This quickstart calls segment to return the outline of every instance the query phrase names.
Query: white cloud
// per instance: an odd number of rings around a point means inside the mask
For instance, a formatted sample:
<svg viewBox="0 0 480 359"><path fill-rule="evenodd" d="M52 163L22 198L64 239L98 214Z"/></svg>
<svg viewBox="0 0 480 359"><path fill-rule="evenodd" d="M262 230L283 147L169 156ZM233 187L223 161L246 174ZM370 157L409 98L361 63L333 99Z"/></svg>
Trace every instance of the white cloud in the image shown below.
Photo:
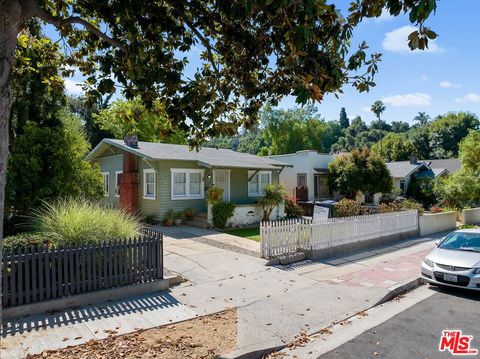
<svg viewBox="0 0 480 359"><path fill-rule="evenodd" d="M455 101L461 103L471 102L472 103L480 103L480 94L479 94L471 92L461 97L456 98Z"/></svg>
<svg viewBox="0 0 480 359"><path fill-rule="evenodd" d="M64 79L64 86L67 92L70 94L76 95L83 94L82 85L80 82L77 82L71 79Z"/></svg>
<svg viewBox="0 0 480 359"><path fill-rule="evenodd" d="M370 106L366 106L361 108L362 110L362 111L366 112L370 112L371 111L371 107Z"/></svg>
<svg viewBox="0 0 480 359"><path fill-rule="evenodd" d="M395 107L418 106L430 106L432 98L431 96L425 93L415 92L416 93L401 94L384 97L382 100L384 103L389 104Z"/></svg>
<svg viewBox="0 0 480 359"><path fill-rule="evenodd" d="M451 81L442 81L439 83L440 87L445 88L460 88L461 86L460 84L449 82Z"/></svg>
<svg viewBox="0 0 480 359"><path fill-rule="evenodd" d="M435 40L429 40L429 45L428 49L422 50L416 50L412 51L408 45L408 36L417 29L411 25L406 25L390 32L386 33L382 45L384 49L393 52L410 54L415 53L437 52L441 52L443 49L438 46L435 42Z"/></svg>

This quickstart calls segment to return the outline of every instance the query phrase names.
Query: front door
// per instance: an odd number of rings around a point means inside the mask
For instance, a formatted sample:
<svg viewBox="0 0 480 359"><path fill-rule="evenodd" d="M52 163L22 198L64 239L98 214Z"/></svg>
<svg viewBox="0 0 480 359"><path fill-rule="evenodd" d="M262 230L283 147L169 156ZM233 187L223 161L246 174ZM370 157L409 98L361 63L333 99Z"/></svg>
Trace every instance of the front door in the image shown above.
<svg viewBox="0 0 480 359"><path fill-rule="evenodd" d="M230 201L230 170L214 170L213 173L213 183L215 186L224 190L223 195L223 200L226 201Z"/></svg>

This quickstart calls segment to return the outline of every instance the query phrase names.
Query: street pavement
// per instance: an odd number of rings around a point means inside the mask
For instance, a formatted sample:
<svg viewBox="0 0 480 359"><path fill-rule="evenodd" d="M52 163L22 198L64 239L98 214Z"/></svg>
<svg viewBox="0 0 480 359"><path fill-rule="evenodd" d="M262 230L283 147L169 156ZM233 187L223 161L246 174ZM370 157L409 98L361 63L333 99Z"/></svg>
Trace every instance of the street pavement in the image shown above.
<svg viewBox="0 0 480 359"><path fill-rule="evenodd" d="M435 287L431 286L429 290L436 292L432 296L420 302L381 324L370 329L348 342L320 357L321 359L352 358L387 358L394 359L417 358L453 358L452 354L447 351L442 353L438 349L442 331L448 329L461 329L464 335L473 335L471 347L480 350L480 292L470 292L463 290ZM476 356L464 356L480 358L480 353Z"/></svg>
<svg viewBox="0 0 480 359"><path fill-rule="evenodd" d="M165 268L184 277L186 282L163 293L132 298L133 306L126 297L111 315L98 315L99 308L109 307L109 303L75 309L73 319L81 315L81 320L59 320L67 315L63 312L57 313L52 320L48 315L25 318L16 323L6 323L9 330L2 338L2 358L13 358L47 349L53 349L84 342L90 338L108 334L112 331L119 334L185 319L199 315L206 315L230 308L237 307L237 350L230 357L255 351L259 353L267 349L286 345L301 333L311 334L373 306L382 300L397 288L418 278L421 258L434 246L435 237L414 239L337 258L319 261L305 261L287 266L267 267L264 260L254 254L255 247L238 239L229 243L230 236L184 226L169 231L164 238ZM152 303L152 299L159 303L145 311L136 303ZM65 334L77 332L82 333L77 336ZM122 310L123 306L131 309L127 311Z"/></svg>

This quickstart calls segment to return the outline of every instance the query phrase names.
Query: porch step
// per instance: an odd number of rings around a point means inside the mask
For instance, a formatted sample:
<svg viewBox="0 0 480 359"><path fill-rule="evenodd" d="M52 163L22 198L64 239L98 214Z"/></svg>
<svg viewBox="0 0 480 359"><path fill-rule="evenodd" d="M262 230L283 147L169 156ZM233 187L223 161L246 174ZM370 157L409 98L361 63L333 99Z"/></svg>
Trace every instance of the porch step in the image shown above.
<svg viewBox="0 0 480 359"><path fill-rule="evenodd" d="M194 220L188 220L186 223L187 225L200 228L209 228L207 221L192 219Z"/></svg>
<svg viewBox="0 0 480 359"><path fill-rule="evenodd" d="M196 213L191 220L187 220L187 224L193 226L203 228L207 228L209 227L208 222L208 217L207 213Z"/></svg>

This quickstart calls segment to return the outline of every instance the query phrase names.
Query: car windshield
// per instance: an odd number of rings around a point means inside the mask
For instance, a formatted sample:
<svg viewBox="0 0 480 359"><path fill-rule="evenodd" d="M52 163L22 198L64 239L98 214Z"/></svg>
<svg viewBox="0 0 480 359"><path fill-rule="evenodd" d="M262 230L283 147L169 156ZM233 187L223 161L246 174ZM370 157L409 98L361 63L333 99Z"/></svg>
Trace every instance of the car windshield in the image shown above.
<svg viewBox="0 0 480 359"><path fill-rule="evenodd" d="M460 250L480 252L480 233L453 232L449 235L443 240L439 246L439 248L446 249Z"/></svg>

